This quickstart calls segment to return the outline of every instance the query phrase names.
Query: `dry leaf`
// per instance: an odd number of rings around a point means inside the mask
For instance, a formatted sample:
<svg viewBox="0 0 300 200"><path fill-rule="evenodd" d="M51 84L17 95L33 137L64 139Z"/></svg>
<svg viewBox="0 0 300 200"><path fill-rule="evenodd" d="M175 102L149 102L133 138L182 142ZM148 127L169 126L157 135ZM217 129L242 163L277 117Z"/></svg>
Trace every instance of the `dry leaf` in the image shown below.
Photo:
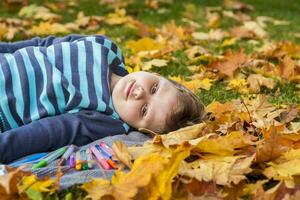
<svg viewBox="0 0 300 200"><path fill-rule="evenodd" d="M132 166L132 158L130 154L126 145L120 141L116 141L112 144L112 148L115 153L116 156L120 162L124 163L127 167L131 168Z"/></svg>
<svg viewBox="0 0 300 200"><path fill-rule="evenodd" d="M0 176L0 194L1 200L3 199L4 200L16 199L20 198L18 189L17 185L20 183L24 176L32 174L30 172L26 172L22 171L22 168L12 168L6 167L6 168L8 172L5 174Z"/></svg>
<svg viewBox="0 0 300 200"><path fill-rule="evenodd" d="M105 20L104 20L107 24L112 25L118 25L127 23L131 21L132 19L132 17L128 16L126 16L126 10L124 9L116 9L114 13L110 13L107 15Z"/></svg>
<svg viewBox="0 0 300 200"><path fill-rule="evenodd" d="M157 136L155 137L160 137L162 142L165 147L169 147L169 146L182 143L182 142L191 140L196 138L202 135L201 131L202 131L205 126L205 123L202 123L191 126L185 127L175 131L163 135ZM154 141L156 140L154 137Z"/></svg>
<svg viewBox="0 0 300 200"><path fill-rule="evenodd" d="M28 31L33 35L45 35L62 33L65 34L70 32L70 30L65 26L61 24L57 23L45 22L41 22L40 24L36 26L32 26L30 30Z"/></svg>
<svg viewBox="0 0 300 200"><path fill-rule="evenodd" d="M264 86L270 89L274 89L275 85L276 87L276 82L272 79L271 78L267 78L259 74L252 74L248 76L247 81L249 85L250 92L255 93L261 92L260 91L260 87L263 86Z"/></svg>
<svg viewBox="0 0 300 200"><path fill-rule="evenodd" d="M277 131L275 126L272 126L270 129L265 131L264 134L264 140L263 140L259 143L258 144L257 148L255 161L258 162L264 162L271 161L277 158L283 154L287 149L287 148L281 145L280 142L281 137Z"/></svg>
<svg viewBox="0 0 300 200"><path fill-rule="evenodd" d="M182 175L197 179L199 181L204 181L208 182L213 181L220 185L225 185L229 186L233 183L236 184L247 177L244 175L252 171L251 170L250 166L254 157L255 156L247 157L241 157L235 156L227 157L223 157L217 157L213 159L203 160L198 160L186 165L181 168L179 173Z"/></svg>
<svg viewBox="0 0 300 200"><path fill-rule="evenodd" d="M172 180L177 175L179 167L183 159L189 155L189 145L183 144L175 150L170 158L163 157L158 154L150 154L141 157L135 161L130 172L126 174L118 171L114 175L111 183L105 180L99 179L95 180L100 184L95 183L95 181L83 184L82 188L88 192L90 198L95 199L95 200L105 196L107 198L115 198L127 200L132 199L170 199L172 192Z"/></svg>
<svg viewBox="0 0 300 200"><path fill-rule="evenodd" d="M240 51L234 53L230 51L227 51L225 54L223 59L212 63L208 66L211 68L218 70L222 76L223 75L227 76L231 79L233 78L235 73L237 70L237 69L241 68L245 66L248 61L249 63L250 58L245 54L244 53L242 49L238 50Z"/></svg>
<svg viewBox="0 0 300 200"><path fill-rule="evenodd" d="M288 80L291 80L295 74L295 67L296 69L295 61L292 60L289 56L285 56L281 61L279 65L279 75L284 78Z"/></svg>
<svg viewBox="0 0 300 200"><path fill-rule="evenodd" d="M159 50L164 47L163 46L163 45L150 38L146 37L134 42L133 40L127 42L126 47L132 50L133 53L135 53L143 51L148 51Z"/></svg>
<svg viewBox="0 0 300 200"><path fill-rule="evenodd" d="M162 67L167 66L168 62L167 60L159 59L154 59L145 63L144 64L142 67L143 70L150 70L153 66L156 67Z"/></svg>

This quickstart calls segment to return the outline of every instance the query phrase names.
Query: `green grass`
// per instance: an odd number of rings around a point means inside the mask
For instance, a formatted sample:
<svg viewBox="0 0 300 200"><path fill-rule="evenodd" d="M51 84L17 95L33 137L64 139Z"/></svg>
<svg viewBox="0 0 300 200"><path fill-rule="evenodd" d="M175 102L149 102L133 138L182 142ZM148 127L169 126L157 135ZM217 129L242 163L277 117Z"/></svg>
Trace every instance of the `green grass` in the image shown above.
<svg viewBox="0 0 300 200"><path fill-rule="evenodd" d="M226 86L224 82L218 81L215 83L214 83L209 91L203 89L197 92L197 95L202 102L206 105L210 104L212 101L218 101L222 103L224 103L230 100L239 98L241 96L237 91L231 90L226 90Z"/></svg>

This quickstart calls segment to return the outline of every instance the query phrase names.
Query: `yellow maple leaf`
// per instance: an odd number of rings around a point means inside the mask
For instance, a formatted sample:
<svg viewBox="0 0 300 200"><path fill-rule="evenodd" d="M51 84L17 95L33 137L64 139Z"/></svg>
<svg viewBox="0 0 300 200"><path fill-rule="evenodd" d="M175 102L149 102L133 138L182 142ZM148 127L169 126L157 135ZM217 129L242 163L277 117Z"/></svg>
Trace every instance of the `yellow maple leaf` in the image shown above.
<svg viewBox="0 0 300 200"><path fill-rule="evenodd" d="M246 147L255 144L252 137L247 137L242 133L238 131L233 131L224 136L214 136L210 138L201 139L199 143L195 145L192 149L193 152L203 153L207 153L217 155L229 156L233 155L236 151L236 149Z"/></svg>
<svg viewBox="0 0 300 200"><path fill-rule="evenodd" d="M237 38L233 37L232 38L224 40L221 45L223 47L231 46L235 44L236 44L237 40Z"/></svg>
<svg viewBox="0 0 300 200"><path fill-rule="evenodd" d="M267 176L268 178L272 178L275 180L282 180L286 181L289 185L291 184L293 185L294 183L293 176L300 175L300 168L296 166L300 166L300 159L297 158L297 159L288 160L288 161L281 163L277 164L272 162L268 163L270 166L263 171L263 174Z"/></svg>
<svg viewBox="0 0 300 200"><path fill-rule="evenodd" d="M128 16L126 16L126 10L124 9L116 9L114 13L110 13L107 15L105 20L104 20L107 24L112 25L117 25L124 24L132 20L132 17Z"/></svg>
<svg viewBox="0 0 300 200"><path fill-rule="evenodd" d="M226 88L228 90L232 89L234 90L238 90L240 93L245 94L249 93L249 91L247 87L247 83L246 79L242 78L238 78L230 80Z"/></svg>
<svg viewBox="0 0 300 200"><path fill-rule="evenodd" d="M169 147L169 146L177 144L177 145L185 141L189 141L190 140L195 139L201 135L202 133L200 132L204 129L205 125L204 123L200 123L192 126L185 127L175 131L171 132L167 134L161 135L156 136L157 139L158 137L162 140L161 141L165 147ZM154 140L155 142L155 139Z"/></svg>
<svg viewBox="0 0 300 200"><path fill-rule="evenodd" d="M195 161L185 165L183 165L179 172L182 175L190 177L195 178L200 181L204 181L208 182L213 181L220 185L225 185L229 186L233 183L236 184L247 177L244 175L252 171L250 167L254 156L249 157L241 156L223 156L221 157L216 157L207 160L203 160L199 159Z"/></svg>
<svg viewBox="0 0 300 200"><path fill-rule="evenodd" d="M22 182L18 185L18 189L19 193L23 193L24 192L32 185L37 181L38 181L36 175L32 174L34 175L27 176L23 178Z"/></svg>
<svg viewBox="0 0 300 200"><path fill-rule="evenodd" d="M197 79L196 79L189 81L184 80L182 77L173 77L175 76L169 78L183 85L192 91L195 92L199 89L202 88L200 89L210 90L210 89L212 85L213 80L208 78L205 78L201 80Z"/></svg>
<svg viewBox="0 0 300 200"><path fill-rule="evenodd" d="M140 67L136 65L137 66L131 67L132 66L127 66L126 69L127 69L129 73L140 71L141 71Z"/></svg>
<svg viewBox="0 0 300 200"><path fill-rule="evenodd" d="M135 53L143 51L149 51L158 50L162 49L164 45L160 43L159 43L152 39L148 37L144 37L136 41L132 40L128 41L126 45L127 48L131 49L133 53Z"/></svg>
<svg viewBox="0 0 300 200"><path fill-rule="evenodd" d="M38 181L29 188L31 188L40 192L47 192L51 193L55 191L57 189L54 186L55 180L53 179L45 179L47 180L42 180Z"/></svg>
<svg viewBox="0 0 300 200"><path fill-rule="evenodd" d="M40 22L39 25L35 26L32 26L29 32L34 35L43 35L56 34L61 33L65 34L70 32L71 31L67 27L62 24L57 23L45 22Z"/></svg>
<svg viewBox="0 0 300 200"><path fill-rule="evenodd" d="M96 180L99 184L93 183L95 180L91 183L86 183L81 187L88 192L88 196L94 200L99 199L104 196L108 198L111 197L123 200L136 199L148 199L152 200L159 199L167 200L170 199L172 192L172 180L177 175L180 164L189 154L190 150L190 146L185 143L174 150L170 158L163 157L156 153L142 156L135 161L131 170L129 173L117 172L112 179L111 183L105 180L99 179Z"/></svg>
<svg viewBox="0 0 300 200"><path fill-rule="evenodd" d="M55 186L55 179L45 178L47 179L39 179L35 176L37 175L32 175L28 176L25 176L22 180L18 186L19 193L23 193L27 191L25 190L31 189L35 190L39 192L47 192L51 193L55 191L57 189Z"/></svg>

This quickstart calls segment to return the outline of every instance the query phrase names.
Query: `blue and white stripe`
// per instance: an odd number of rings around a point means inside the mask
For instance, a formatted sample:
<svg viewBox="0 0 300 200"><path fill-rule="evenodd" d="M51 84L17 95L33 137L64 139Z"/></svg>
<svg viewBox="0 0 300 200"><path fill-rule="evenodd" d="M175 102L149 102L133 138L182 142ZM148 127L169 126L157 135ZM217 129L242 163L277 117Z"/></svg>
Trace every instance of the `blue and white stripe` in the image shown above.
<svg viewBox="0 0 300 200"><path fill-rule="evenodd" d="M31 122L45 117L67 112L72 113L77 112L82 109L95 110L119 119L118 115L114 110L109 89L109 76L113 66L113 71L123 75L127 72L124 65L121 50L113 43L108 39L104 37L88 36L72 42L63 42L51 45L47 47L29 47L23 48L11 54L0 54L0 105L2 113L0 113L8 123L8 129L18 127ZM124 123L123 127L127 132L129 127Z"/></svg>

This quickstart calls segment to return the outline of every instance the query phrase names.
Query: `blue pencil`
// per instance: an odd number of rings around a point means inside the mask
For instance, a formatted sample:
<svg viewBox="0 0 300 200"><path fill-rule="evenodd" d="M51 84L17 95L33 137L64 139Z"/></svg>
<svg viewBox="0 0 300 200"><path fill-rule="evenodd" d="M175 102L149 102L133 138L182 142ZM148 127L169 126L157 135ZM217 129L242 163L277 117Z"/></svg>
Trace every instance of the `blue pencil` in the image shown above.
<svg viewBox="0 0 300 200"><path fill-rule="evenodd" d="M26 157L18 161L14 162L10 164L9 165L13 167L18 167L22 165L23 164L29 163L33 163L38 162L40 158L42 158L48 154L49 153L44 152L46 153L39 153L32 155Z"/></svg>

